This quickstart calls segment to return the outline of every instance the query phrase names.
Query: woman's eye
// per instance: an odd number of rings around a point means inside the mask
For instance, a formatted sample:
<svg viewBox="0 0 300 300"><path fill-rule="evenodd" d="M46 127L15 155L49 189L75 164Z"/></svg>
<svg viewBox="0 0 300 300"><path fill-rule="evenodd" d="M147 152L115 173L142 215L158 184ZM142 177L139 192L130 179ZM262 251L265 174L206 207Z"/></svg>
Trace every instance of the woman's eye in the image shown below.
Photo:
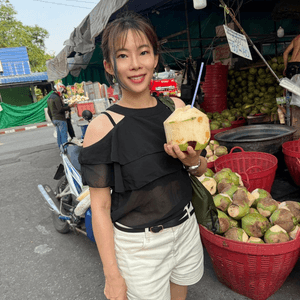
<svg viewBox="0 0 300 300"><path fill-rule="evenodd" d="M145 55L149 52L148 51L145 51L141 52L141 55Z"/></svg>
<svg viewBox="0 0 300 300"><path fill-rule="evenodd" d="M121 54L116 58L126 58L126 55L125 54Z"/></svg>

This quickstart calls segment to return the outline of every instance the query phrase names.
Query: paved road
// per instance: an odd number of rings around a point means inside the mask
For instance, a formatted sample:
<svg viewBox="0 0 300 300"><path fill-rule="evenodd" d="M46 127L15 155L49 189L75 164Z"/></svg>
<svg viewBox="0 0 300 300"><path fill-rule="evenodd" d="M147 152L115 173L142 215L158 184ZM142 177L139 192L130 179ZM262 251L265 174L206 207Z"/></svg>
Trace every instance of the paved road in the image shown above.
<svg viewBox="0 0 300 300"><path fill-rule="evenodd" d="M51 214L36 188L39 183L47 183L54 187L56 182L52 179L60 160L57 144L53 136L53 128L45 128L0 136L0 164L1 172L0 221L1 257L0 300L54 300L58 299L75 300L104 300L103 290L104 280L101 262L95 244L82 235L77 236L73 233L63 235L56 232L52 224ZM203 279L198 283L190 288L187 300L246 300L247 298L232 291L217 280L209 257L205 251L205 273ZM270 300L294 300L299 299L300 291L300 260L282 287Z"/></svg>

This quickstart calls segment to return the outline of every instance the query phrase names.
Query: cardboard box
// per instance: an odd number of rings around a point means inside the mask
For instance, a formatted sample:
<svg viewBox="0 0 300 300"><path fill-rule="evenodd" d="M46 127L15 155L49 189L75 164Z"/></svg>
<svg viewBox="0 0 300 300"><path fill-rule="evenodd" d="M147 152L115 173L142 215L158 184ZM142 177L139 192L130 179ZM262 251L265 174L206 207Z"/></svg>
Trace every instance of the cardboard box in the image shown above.
<svg viewBox="0 0 300 300"><path fill-rule="evenodd" d="M216 26L216 35L217 37L221 37L225 36L225 33L223 25L218 25L220 26ZM231 29L237 31L237 27L234 22L230 22L232 23L228 23L227 26Z"/></svg>
<svg viewBox="0 0 300 300"><path fill-rule="evenodd" d="M93 82L86 82L88 83L84 83L84 92L90 100L92 100L102 98L101 95L101 86L99 82L91 83Z"/></svg>

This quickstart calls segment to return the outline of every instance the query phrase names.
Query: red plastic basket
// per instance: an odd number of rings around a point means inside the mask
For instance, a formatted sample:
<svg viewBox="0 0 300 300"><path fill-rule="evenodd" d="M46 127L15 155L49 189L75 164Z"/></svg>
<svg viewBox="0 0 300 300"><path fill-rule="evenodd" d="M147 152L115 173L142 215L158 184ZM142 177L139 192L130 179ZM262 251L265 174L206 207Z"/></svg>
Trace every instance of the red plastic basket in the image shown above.
<svg viewBox="0 0 300 300"><path fill-rule="evenodd" d="M215 174L214 162L208 162L207 164L207 168L211 169Z"/></svg>
<svg viewBox="0 0 300 300"><path fill-rule="evenodd" d="M242 178L243 182L245 186L248 190L250 192L257 188L260 188L270 192L273 183L275 178L275 175L278 164L278 160L274 155L262 152L255 152L245 151L240 147L233 147L229 154L219 157L215 162L215 168L216 172L217 172L224 168L230 168L234 172L238 173ZM240 149L242 152L233 153L234 149Z"/></svg>
<svg viewBox="0 0 300 300"><path fill-rule="evenodd" d="M80 118L82 116L82 112L85 110L88 110L92 112L92 114L95 114L95 109L94 102L92 101L88 101L79 103L76 105L77 114Z"/></svg>
<svg viewBox="0 0 300 300"><path fill-rule="evenodd" d="M290 174L294 181L296 185L300 186L300 145L298 140L296 141L290 141L283 143L282 148L283 153L285 162Z"/></svg>
<svg viewBox="0 0 300 300"><path fill-rule="evenodd" d="M233 241L213 233L199 224L202 241L212 261L213 267L219 281L234 291L247 297L254 300L265 300L277 291L283 284L297 262L300 251L300 234L293 240L285 243L271 244L255 244Z"/></svg>

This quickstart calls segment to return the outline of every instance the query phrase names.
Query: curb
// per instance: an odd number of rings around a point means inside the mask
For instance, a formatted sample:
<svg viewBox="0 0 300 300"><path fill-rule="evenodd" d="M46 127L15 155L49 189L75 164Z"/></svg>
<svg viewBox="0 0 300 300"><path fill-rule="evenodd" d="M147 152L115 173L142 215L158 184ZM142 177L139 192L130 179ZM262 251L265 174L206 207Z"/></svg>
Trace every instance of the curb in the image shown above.
<svg viewBox="0 0 300 300"><path fill-rule="evenodd" d="M51 126L52 128L53 124L51 123L47 123L49 124L33 125L32 125L24 127L13 129L9 129L0 131L0 134L5 134L17 132L28 130L29 130L45 127L49 127Z"/></svg>

